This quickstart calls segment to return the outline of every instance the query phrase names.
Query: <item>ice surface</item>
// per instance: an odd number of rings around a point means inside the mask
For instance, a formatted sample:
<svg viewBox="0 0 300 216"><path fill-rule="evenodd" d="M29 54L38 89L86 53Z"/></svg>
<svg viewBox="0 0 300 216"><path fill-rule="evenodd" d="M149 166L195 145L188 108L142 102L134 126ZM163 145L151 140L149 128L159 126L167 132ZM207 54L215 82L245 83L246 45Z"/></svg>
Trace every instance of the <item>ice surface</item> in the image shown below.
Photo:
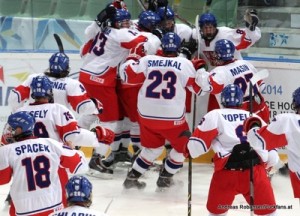
<svg viewBox="0 0 300 216"><path fill-rule="evenodd" d="M93 184L93 203L92 208L101 211L105 211L111 201L107 214L113 216L182 216L187 215L188 201L188 180L188 164L184 164L182 170L174 177L176 184L168 191L160 192L156 192L156 182L159 173L153 169L149 170L140 180L147 182L147 187L141 191L134 189L127 190L123 189L122 184L127 174L128 168L124 167L117 167L115 170L114 179L110 180L103 180L92 177L88 177ZM206 208L206 203L210 180L212 175L213 169L212 165L206 164L193 164L192 199L192 216L203 216L208 215ZM280 176L279 174L275 174L272 179L272 183L278 206L285 206L292 205L292 210L279 209L278 212L280 216L300 216L299 200L294 198L289 177ZM0 213L1 216L8 215L7 211L4 207L4 202L9 190L9 185L4 185L0 187L0 200L3 204ZM228 216L246 216L250 215L250 210L238 209L229 211ZM237 196L233 205L247 205L242 196ZM223 196L221 194L215 196Z"/></svg>

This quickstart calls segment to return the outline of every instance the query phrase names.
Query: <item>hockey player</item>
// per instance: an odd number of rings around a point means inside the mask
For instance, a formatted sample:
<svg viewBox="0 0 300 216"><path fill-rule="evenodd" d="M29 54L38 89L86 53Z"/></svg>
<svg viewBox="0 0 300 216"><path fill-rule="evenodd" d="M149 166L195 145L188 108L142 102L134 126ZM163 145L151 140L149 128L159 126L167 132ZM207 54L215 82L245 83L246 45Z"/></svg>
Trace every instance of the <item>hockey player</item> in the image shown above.
<svg viewBox="0 0 300 216"><path fill-rule="evenodd" d="M38 76L33 78L31 85L31 96L35 101L26 106L21 107L16 111L27 111L35 117L36 123L34 129L34 135L38 137L48 138L50 137L58 141L76 146L81 146L102 147L102 154L105 154L109 146L102 143L110 144L114 138L113 132L108 129L98 126L94 129L95 133L85 129L79 128L77 121L71 111L64 106L60 104L53 103L53 96L52 89L53 83L45 76Z"/></svg>
<svg viewBox="0 0 300 216"><path fill-rule="evenodd" d="M118 151L122 133L122 125L119 107L118 97L116 91L116 85L118 65L125 60L128 55L130 49L137 46L140 42L145 42L147 38L130 28L130 14L127 10L121 9L117 9L109 4L104 10L107 15L105 20L97 20L86 29L86 36L93 41L87 53L84 57L79 77L79 80L82 82L90 96L97 99L103 103L103 113L99 117L101 121L100 124L114 131L115 135L115 139L111 146L111 151ZM99 152L96 147L94 156L90 162L96 161L102 159L98 157ZM101 172L102 170L90 167L97 172ZM103 28L102 23L107 23L106 27ZM95 31L98 34L95 36Z"/></svg>
<svg viewBox="0 0 300 216"><path fill-rule="evenodd" d="M218 40L223 39L231 40L236 48L236 52L234 54L234 59L242 59L241 51L246 49L250 47L258 41L261 37L261 30L257 26L259 19L257 15L257 11L254 9L245 13L245 20L246 28L239 28L235 29L223 26L221 27L217 27L217 20L215 16L211 13L205 13L199 16L198 23L198 27L193 29L192 37L197 40L198 44L197 48L195 50L195 46L191 45L187 45L185 54L193 56L196 50L197 51L200 58L204 59L207 65L209 70L210 70L217 66L222 65L215 52L215 44ZM209 96L207 112L208 111L219 108L218 102L216 100L215 96L210 94Z"/></svg>
<svg viewBox="0 0 300 216"><path fill-rule="evenodd" d="M164 34L162 41L163 56L149 55L143 57L137 61L131 60L131 64L128 65L120 75L123 80L128 83L141 83L142 85L138 95L138 105L139 120L141 131L141 143L144 148L142 150L135 161L123 184L126 189L133 188L137 188L142 189L147 185L143 182L138 181L139 177L143 175L156 158L161 154L164 148L165 140L169 140L173 148L165 161L163 169L157 181L157 186L161 188L165 188L169 187L173 184L172 177L183 165L184 158L183 153L183 147L189 139L186 135L189 131L188 125L185 119L185 99L186 93L185 87L196 93L200 93L200 89L195 82L195 70L191 62L185 58L178 57L178 52L181 42L179 36L172 32Z"/></svg>
<svg viewBox="0 0 300 216"><path fill-rule="evenodd" d="M292 99L292 108L296 113L285 113L279 114L273 119L269 125L263 126L260 128L255 127L251 129L254 126L259 126L261 125L258 119L250 117L245 123L244 130L246 131L250 130L247 135L249 141L252 147L256 150L267 149L267 150L281 147L286 146L288 158L288 167L292 186L295 199L296 198L300 198L300 147L298 141L300 138L300 128L299 124L300 120L300 88L298 88L293 92Z"/></svg>
<svg viewBox="0 0 300 216"><path fill-rule="evenodd" d="M65 208L49 215L49 216L74 215L107 216L107 214L96 211L91 209L90 207L92 204L92 197L93 187L91 182L85 177L81 175L76 175L72 177L71 177L66 185L66 191L67 195L68 207Z"/></svg>
<svg viewBox="0 0 300 216"><path fill-rule="evenodd" d="M242 105L242 109L249 110L249 104L250 98L249 93L250 79L258 72L256 68L249 62L244 60L237 60L233 57L236 49L233 43L229 40L225 39L222 39L217 41L216 40L214 53L215 53L219 63L219 66L216 67L208 73L202 69L197 78L196 81L201 87L203 91L216 95L217 100L219 104L219 107L221 107L220 93L222 92L223 88L229 84L235 84L239 86L243 90L244 97ZM253 86L254 92L255 93L253 97L253 112L260 116L265 122L269 123L269 108L264 99L261 93L261 89L263 89L264 85L263 79Z"/></svg>
<svg viewBox="0 0 300 216"><path fill-rule="evenodd" d="M131 140L134 154L138 154L141 148L140 139L140 130L138 121L137 104L137 95L140 88L142 84L128 84L123 82L119 79L117 83L117 91L118 97L120 101L120 107L121 111L124 115L122 131L122 138L120 146L117 150L113 150L108 157L103 160L103 164L108 167L110 167L114 164L118 162L124 162L122 161L132 162L132 156L130 152L128 152L128 147ZM141 43L135 47L131 49L127 58L126 59L126 65L128 60L133 60L137 61L142 57L147 54L152 55L156 54L160 48L161 42L158 38L150 32L157 26L160 21L159 16L155 13L151 11L144 11L140 13L139 18L137 23L133 25L132 29L133 28L141 34L147 37L148 39L145 43ZM120 69L121 72L123 70L124 66L123 65Z"/></svg>
<svg viewBox="0 0 300 216"><path fill-rule="evenodd" d="M232 41L237 50L235 53L235 59L242 59L240 51L246 49L250 47L261 38L261 32L257 25L259 20L257 14L256 10L252 9L249 13L248 10L245 15L246 28L233 29L228 27L217 27L217 20L215 16L211 13L205 13L199 16L198 24L199 28L199 32L197 32L197 28L193 29L193 38L197 40L199 45L199 52L200 57L204 59L207 63L209 69L223 64L220 62L216 53L215 52L215 45L218 40L222 39L226 39Z"/></svg>
<svg viewBox="0 0 300 216"><path fill-rule="evenodd" d="M209 216L222 216L227 215L228 208L220 208L220 205L231 206L234 199L237 194L242 194L250 205L250 183L249 185L251 163L252 164L253 174L254 196L254 206L270 206L274 207L276 204L272 188L269 180L266 174L266 167L276 165L280 156L273 154L276 158L270 158L269 152L265 150L259 149L255 151L251 151L247 138L243 133L243 123L249 117L250 113L241 109L243 98L243 92L236 84L230 84L225 87L221 94L221 102L225 109L216 109L207 113L202 119L190 138L186 150L186 157L190 156L194 158L206 153L210 148L215 152L214 159L214 164L215 170L211 182L206 206L209 212ZM274 216L278 215L275 208L254 208L254 213L258 215ZM266 125L257 115L253 114L253 117L259 119L262 124Z"/></svg>
<svg viewBox="0 0 300 216"><path fill-rule="evenodd" d="M53 98L55 102L63 105L79 114L79 116L84 116L79 118L79 125L84 128L89 129L90 125L86 125L86 119L93 119L89 121L95 121L98 114L102 113L102 104L96 99L88 97L87 93L83 85L77 80L67 77L70 71L69 62L69 58L66 54L61 52L57 52L52 55L49 60L49 67L44 74L33 74L28 77L22 84L12 89L9 95L8 102L13 111L24 105L25 101L30 101L30 94L31 96L30 86L34 77L40 76L44 75L48 77L53 84Z"/></svg>
<svg viewBox="0 0 300 216"><path fill-rule="evenodd" d="M11 144L0 147L0 176L1 174L0 184L8 184L12 179L12 184L10 188L10 193L12 201L16 211L14 214L11 210L9 215L31 215L44 216L48 215L52 212L63 207L62 200L62 196L61 183L58 175L57 175L59 167L67 168L72 174L88 172L88 164L83 153L73 150L50 138L37 138L33 136L34 127L35 121L34 117L27 112L22 111L10 115L4 128L3 135L6 142Z"/></svg>
<svg viewBox="0 0 300 216"><path fill-rule="evenodd" d="M94 127L93 132L79 127L74 115L65 106L55 103L51 103L52 99L52 82L45 76L40 76L33 78L31 85L31 95L35 102L20 108L16 111L27 111L35 117L36 123L34 127L34 134L36 137L51 138L70 146L80 146L99 147L100 152L103 156L108 151L109 145L114 139L114 133L110 130L100 126ZM101 174L105 174L110 175L111 171L108 169L99 161L97 164L93 162L89 165L104 170ZM63 187L68 179L68 177L65 169L59 169L59 174ZM66 204L66 200L64 200L64 204Z"/></svg>
<svg viewBox="0 0 300 216"><path fill-rule="evenodd" d="M164 34L168 32L173 32L177 34L180 38L182 43L183 40L184 41L186 42L190 40L192 36L192 29L188 26L185 24L183 24L175 23L175 14L172 8L168 6L166 7L159 7L156 11L161 20L159 27L162 31L163 35Z"/></svg>

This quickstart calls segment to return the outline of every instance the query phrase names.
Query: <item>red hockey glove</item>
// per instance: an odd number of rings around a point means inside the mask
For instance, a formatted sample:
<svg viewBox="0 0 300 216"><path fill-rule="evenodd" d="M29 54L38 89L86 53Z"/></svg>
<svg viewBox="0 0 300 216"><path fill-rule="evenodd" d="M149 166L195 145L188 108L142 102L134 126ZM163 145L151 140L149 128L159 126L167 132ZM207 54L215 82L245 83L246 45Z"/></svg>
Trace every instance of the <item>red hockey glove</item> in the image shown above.
<svg viewBox="0 0 300 216"><path fill-rule="evenodd" d="M246 119L243 124L243 131L246 133L251 129L255 127L261 127L262 125L261 119L260 119L257 117L250 117Z"/></svg>
<svg viewBox="0 0 300 216"><path fill-rule="evenodd" d="M130 60L131 59L135 61L137 61L142 57L146 55L144 48L144 44L142 43L138 44L135 48L130 49L130 52L126 60Z"/></svg>
<svg viewBox="0 0 300 216"><path fill-rule="evenodd" d="M115 136L114 132L109 129L99 126L96 127L90 130L94 132L95 132L99 142L102 142L106 144L111 144L114 140Z"/></svg>
<svg viewBox="0 0 300 216"><path fill-rule="evenodd" d="M205 70L207 66L205 60L197 58L194 58L191 60L194 66L195 70L197 70L201 68L205 68Z"/></svg>
<svg viewBox="0 0 300 216"><path fill-rule="evenodd" d="M124 1L122 0L114 0L112 3L115 8L119 9L123 9L127 10L127 7Z"/></svg>
<svg viewBox="0 0 300 216"><path fill-rule="evenodd" d="M95 98L91 98L91 99L95 105L97 110L98 110L98 112L100 115L103 111L103 105L99 100Z"/></svg>

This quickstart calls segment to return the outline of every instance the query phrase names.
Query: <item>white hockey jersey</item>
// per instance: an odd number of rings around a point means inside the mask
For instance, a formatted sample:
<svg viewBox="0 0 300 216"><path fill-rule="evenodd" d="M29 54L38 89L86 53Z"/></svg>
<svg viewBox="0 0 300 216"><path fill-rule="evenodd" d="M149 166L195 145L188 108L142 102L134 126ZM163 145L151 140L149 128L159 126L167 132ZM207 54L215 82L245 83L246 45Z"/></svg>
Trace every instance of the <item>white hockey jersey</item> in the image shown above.
<svg viewBox="0 0 300 216"><path fill-rule="evenodd" d="M53 94L54 102L61 104L81 115L98 114L98 110L93 102L88 96L86 91L83 85L77 80L68 77L60 78L48 77L53 83ZM8 103L14 112L18 108L24 105L27 100L32 102L30 86L34 77L41 76L46 76L43 74L32 74L20 85L11 90L8 99Z"/></svg>
<svg viewBox="0 0 300 216"><path fill-rule="evenodd" d="M83 64L81 68L80 79L95 85L114 86L116 85L117 70L110 70L110 68L116 68L119 64L125 60L129 53L129 49L136 47L140 43L144 42L148 39L133 29L129 29L125 28L121 29L110 28L106 28L103 32L99 31L93 40L89 52L85 55L83 60Z"/></svg>
<svg viewBox="0 0 300 216"><path fill-rule="evenodd" d="M99 212L95 210L88 208L76 205L75 206L71 206L58 211L51 214L48 216L74 216L72 215L79 216L108 216L107 214Z"/></svg>
<svg viewBox="0 0 300 216"><path fill-rule="evenodd" d="M210 68L218 66L222 64L218 59L216 54L214 50L215 50L215 44L218 40L222 39L226 39L232 41L236 48L236 50L234 54L234 58L237 59L242 59L242 57L240 51L248 48L261 38L261 32L259 28L257 27L256 26L255 31L251 31L247 28L238 29L234 29L227 27L218 27L218 32L214 39L211 41L206 43L204 39L200 38L200 44L197 45L200 46L200 55L206 62L209 67ZM199 39L197 38L202 36L198 35L196 29L193 29L193 33L192 34L194 39L198 40Z"/></svg>
<svg viewBox="0 0 300 216"><path fill-rule="evenodd" d="M300 147L299 143L300 137L300 115L293 113L283 113L277 115L270 124L266 126L259 129L255 128L248 132L247 136L250 142L254 149L265 149L269 150L271 149L278 148L286 146L288 158L288 165L290 170L296 173L300 177Z"/></svg>
<svg viewBox="0 0 300 216"><path fill-rule="evenodd" d="M222 169L231 153L234 146L243 142L247 142L247 137L245 133L243 133L243 122L248 118L250 113L247 111L239 109L233 109L226 108L220 109L213 110L206 114L202 119L190 138L189 137L188 147L191 157L195 158L207 152L211 147L217 155L218 160L214 160L216 170ZM257 152L263 162L267 162L269 153L265 150L257 149ZM261 118L254 114L252 115L261 119ZM262 119L263 125L267 125Z"/></svg>
<svg viewBox="0 0 300 216"><path fill-rule="evenodd" d="M166 128L170 124L172 125L181 124L185 117L185 104L186 92L185 87L187 87L193 92L199 94L201 90L199 86L195 82L195 76L196 72L191 62L185 58L179 57L165 57L152 55L148 55L140 59L138 63L131 60L131 63L126 62L123 71L122 69L120 75L122 80L128 83L143 83L138 95L138 111L143 121L146 121L156 127ZM161 121L158 124L157 121Z"/></svg>
<svg viewBox="0 0 300 216"><path fill-rule="evenodd" d="M49 138L49 137L58 141L66 143L71 143L75 146L79 146L100 147L104 154L110 146L99 143L95 133L85 129L78 127L77 121L71 111L65 107L59 104L51 103L44 103L42 104L29 104L31 105L21 107L16 111L26 111L35 117L36 122L34 130L34 135L38 137Z"/></svg>
<svg viewBox="0 0 300 216"><path fill-rule="evenodd" d="M243 92L244 96L244 99L249 101L249 88L250 84L249 82L253 75L258 72L256 68L248 61L242 60L235 60L228 64L216 67L208 73L203 73L203 76L196 79L196 82L201 86L202 90L216 95L216 97L220 106L220 94L226 85L230 84L235 84L239 86ZM255 84L253 88L257 92L261 89L264 83L263 81L259 81L259 82Z"/></svg>
<svg viewBox="0 0 300 216"><path fill-rule="evenodd" d="M52 139L42 138L35 139L29 139L0 147L0 184L8 184L12 178L12 184L10 188L10 194L16 209L16 215L24 215L37 214L40 212L63 208L62 207L62 195L60 179L57 173L60 166L69 169L70 172L76 174L84 173L88 171L88 163L83 154L71 149Z"/></svg>

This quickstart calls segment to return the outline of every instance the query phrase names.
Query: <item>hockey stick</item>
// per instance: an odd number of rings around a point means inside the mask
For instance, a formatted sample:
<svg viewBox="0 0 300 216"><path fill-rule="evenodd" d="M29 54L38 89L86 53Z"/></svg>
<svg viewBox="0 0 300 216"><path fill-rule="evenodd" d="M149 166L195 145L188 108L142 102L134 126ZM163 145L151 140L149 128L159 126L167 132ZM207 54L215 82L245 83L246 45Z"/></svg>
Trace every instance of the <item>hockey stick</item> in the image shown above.
<svg viewBox="0 0 300 216"><path fill-rule="evenodd" d="M112 198L110 202L108 204L104 212L106 214L108 212L109 208L111 205L114 199Z"/></svg>
<svg viewBox="0 0 300 216"><path fill-rule="evenodd" d="M253 76L250 80L249 85L250 83L249 90L249 98L250 96L249 102L249 106L250 118L253 114L253 87L257 82L266 78L269 76L269 71L265 69L264 69L253 75ZM253 216L254 214L254 189L253 170L253 161L251 158L250 171L250 216ZM252 147L249 151L253 151Z"/></svg>
<svg viewBox="0 0 300 216"><path fill-rule="evenodd" d="M54 34L53 35L54 37L58 46L59 50L59 52L64 53L64 50L62 42L60 37L58 36L60 35Z"/></svg>
<svg viewBox="0 0 300 216"><path fill-rule="evenodd" d="M183 18L176 13L173 15L182 22L192 28L195 28L195 26L187 20ZM143 11L147 10L146 6L143 4L142 0L137 0L139 5L142 9Z"/></svg>
<svg viewBox="0 0 300 216"><path fill-rule="evenodd" d="M198 55L197 53L199 59L200 57L200 42L201 38L200 31L198 23L199 17L199 15L197 15L195 19L196 34L197 35L198 45L197 49Z"/></svg>
<svg viewBox="0 0 300 216"><path fill-rule="evenodd" d="M264 69L254 74L252 78L250 79L249 94L249 108L250 116L252 116L253 110L253 87L257 82L266 78L269 76L269 71L266 69Z"/></svg>

